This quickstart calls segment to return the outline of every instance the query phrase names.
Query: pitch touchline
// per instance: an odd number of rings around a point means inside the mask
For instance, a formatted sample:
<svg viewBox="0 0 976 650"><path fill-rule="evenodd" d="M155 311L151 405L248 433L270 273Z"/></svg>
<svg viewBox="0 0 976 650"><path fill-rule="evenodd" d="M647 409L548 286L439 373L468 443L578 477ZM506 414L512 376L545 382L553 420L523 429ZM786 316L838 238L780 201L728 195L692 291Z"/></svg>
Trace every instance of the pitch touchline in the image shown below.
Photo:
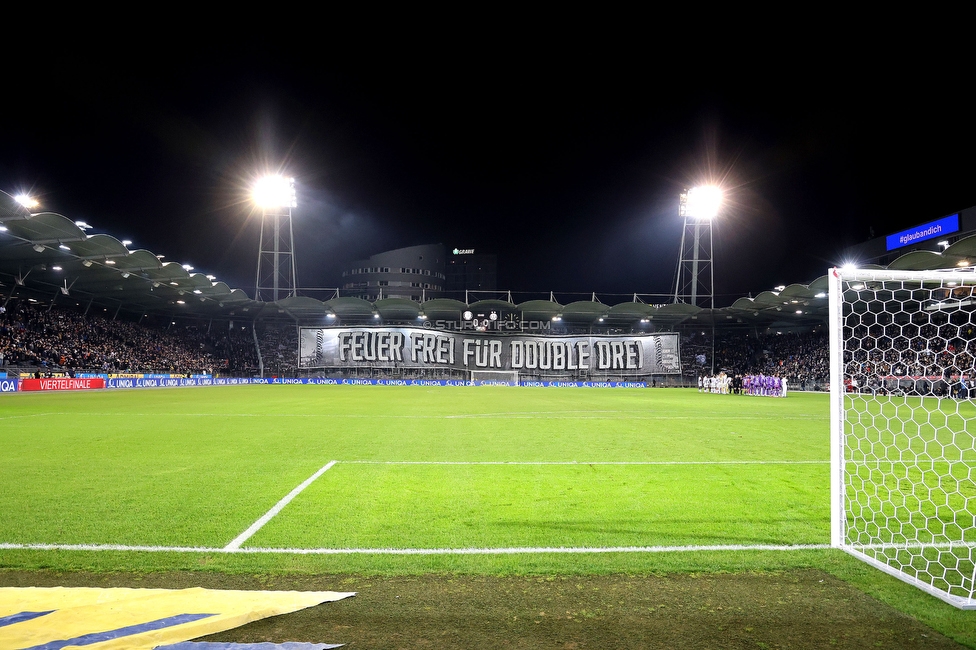
<svg viewBox="0 0 976 650"><path fill-rule="evenodd" d="M635 553L696 552L717 551L777 551L822 550L831 548L829 544L766 545L713 545L657 546L585 547L520 547L498 548L436 548L428 549L394 548L239 548L222 547L137 546L104 544L26 544L0 543L0 550L39 550L117 552L165 552L231 554L287 554L310 555L481 555Z"/></svg>
<svg viewBox="0 0 976 650"><path fill-rule="evenodd" d="M321 468L305 481L294 489L267 512L242 533L228 544L223 550L226 551L232 551L236 550L275 516L292 500L313 482L325 472L335 465L337 461L333 460Z"/></svg>
<svg viewBox="0 0 976 650"><path fill-rule="evenodd" d="M783 464L789 465L798 464L829 464L830 460L741 460L719 461L555 461L394 461L372 460L343 460L338 462L353 464L410 465L513 465L517 466L523 465L565 466L582 465L638 466L655 465L758 465Z"/></svg>
<svg viewBox="0 0 976 650"><path fill-rule="evenodd" d="M496 418L503 419L587 419L603 420L608 418L626 420L814 420L827 420L822 416L718 416L696 415L647 415L610 411L559 411L551 412L473 414L459 414L442 416L398 414L385 415L379 414L341 414L319 413L300 414L250 413L157 413L53 412L0 417L2 419L54 416L76 416L99 417L113 416L126 417L157 417L169 415L176 417L187 417L300 418L395 419L419 419L423 420ZM606 414L588 417L579 413Z"/></svg>

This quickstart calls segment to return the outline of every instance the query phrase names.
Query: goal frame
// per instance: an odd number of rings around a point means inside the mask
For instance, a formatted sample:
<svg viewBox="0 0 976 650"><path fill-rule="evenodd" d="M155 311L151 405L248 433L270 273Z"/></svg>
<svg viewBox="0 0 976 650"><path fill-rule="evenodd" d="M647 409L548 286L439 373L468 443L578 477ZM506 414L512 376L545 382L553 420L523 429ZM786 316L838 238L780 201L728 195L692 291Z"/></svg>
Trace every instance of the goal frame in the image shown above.
<svg viewBox="0 0 976 650"><path fill-rule="evenodd" d="M846 482L845 478L847 426L844 348L844 281L936 281L976 284L976 273L972 270L954 270L906 271L878 269L852 269L830 268L828 272L828 314L830 381L830 542L832 547L840 549L882 571L960 609L976 611L976 567L970 580L970 597L959 596L888 564L859 550L847 540ZM961 539L958 543L948 542L944 547L973 547L973 543ZM889 547L897 550L897 544Z"/></svg>

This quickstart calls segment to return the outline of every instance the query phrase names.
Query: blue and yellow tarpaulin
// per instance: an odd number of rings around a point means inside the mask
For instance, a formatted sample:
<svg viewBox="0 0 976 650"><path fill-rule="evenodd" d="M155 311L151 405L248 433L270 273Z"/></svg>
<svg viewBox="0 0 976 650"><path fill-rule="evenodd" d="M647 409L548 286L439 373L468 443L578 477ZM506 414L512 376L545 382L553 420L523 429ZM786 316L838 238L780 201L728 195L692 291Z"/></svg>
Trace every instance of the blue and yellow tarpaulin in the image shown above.
<svg viewBox="0 0 976 650"><path fill-rule="evenodd" d="M292 612L326 602L336 601L355 594L346 592L240 591L194 588L177 590L114 588L0 588L0 648L46 650L81 647L91 650L142 649L150 650L156 646L173 644L229 629L263 618Z"/></svg>

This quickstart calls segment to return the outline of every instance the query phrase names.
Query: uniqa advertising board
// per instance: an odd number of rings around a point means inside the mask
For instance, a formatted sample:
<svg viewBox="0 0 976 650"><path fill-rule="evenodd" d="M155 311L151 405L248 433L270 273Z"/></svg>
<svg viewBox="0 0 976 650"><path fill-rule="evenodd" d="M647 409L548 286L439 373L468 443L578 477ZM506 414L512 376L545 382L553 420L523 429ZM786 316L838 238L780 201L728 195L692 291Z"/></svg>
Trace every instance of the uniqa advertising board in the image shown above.
<svg viewBox="0 0 976 650"><path fill-rule="evenodd" d="M527 372L601 372L640 375L680 374L677 334L560 336L497 335L453 332L416 328L351 328L302 328L300 334L300 367L304 369L323 368L448 368L462 370L494 370Z"/></svg>

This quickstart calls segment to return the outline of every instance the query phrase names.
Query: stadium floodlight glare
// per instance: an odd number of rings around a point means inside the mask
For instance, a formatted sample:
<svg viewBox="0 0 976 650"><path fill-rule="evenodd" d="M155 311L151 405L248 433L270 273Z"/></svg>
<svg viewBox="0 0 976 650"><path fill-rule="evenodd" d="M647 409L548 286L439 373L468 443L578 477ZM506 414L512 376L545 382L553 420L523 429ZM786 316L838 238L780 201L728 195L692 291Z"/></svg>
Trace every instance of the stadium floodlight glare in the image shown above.
<svg viewBox="0 0 976 650"><path fill-rule="evenodd" d="M720 187L708 185L693 187L682 196L679 208L679 216L703 219L712 219L717 216L723 202L723 191Z"/></svg>
<svg viewBox="0 0 976 650"><path fill-rule="evenodd" d="M39 203L36 199L26 194L19 194L14 197L17 202L24 207L29 209L38 207Z"/></svg>
<svg viewBox="0 0 976 650"><path fill-rule="evenodd" d="M261 178L255 183L252 194L252 198L257 205L263 208L292 208L297 207L297 197L295 187L295 179L291 177L286 177L279 175L270 175Z"/></svg>
<svg viewBox="0 0 976 650"><path fill-rule="evenodd" d="M124 246L128 246L132 245L133 242L131 240L127 240L127 239L121 242Z"/></svg>

